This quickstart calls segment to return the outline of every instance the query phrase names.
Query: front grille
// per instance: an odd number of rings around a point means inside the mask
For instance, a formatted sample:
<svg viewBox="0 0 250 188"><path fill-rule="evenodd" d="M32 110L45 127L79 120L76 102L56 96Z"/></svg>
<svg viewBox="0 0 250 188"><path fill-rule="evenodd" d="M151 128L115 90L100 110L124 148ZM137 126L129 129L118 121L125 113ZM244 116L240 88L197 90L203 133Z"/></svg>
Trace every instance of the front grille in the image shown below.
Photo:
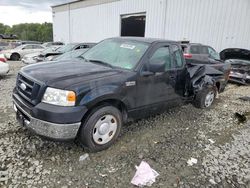
<svg viewBox="0 0 250 188"><path fill-rule="evenodd" d="M20 74L18 74L16 85L17 90L19 95L27 101L33 104L35 103L34 101L37 97L38 93L40 89L40 85L37 83Z"/></svg>

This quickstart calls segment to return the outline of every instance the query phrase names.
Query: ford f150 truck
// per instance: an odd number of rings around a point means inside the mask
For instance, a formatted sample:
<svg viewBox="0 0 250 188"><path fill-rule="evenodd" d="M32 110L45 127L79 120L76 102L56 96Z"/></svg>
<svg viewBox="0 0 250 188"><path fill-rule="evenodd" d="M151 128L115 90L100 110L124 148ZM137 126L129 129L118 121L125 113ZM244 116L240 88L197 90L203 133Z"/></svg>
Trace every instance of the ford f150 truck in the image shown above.
<svg viewBox="0 0 250 188"><path fill-rule="evenodd" d="M21 69L17 77L17 82L13 92L13 96L14 108L17 114L17 118L20 123L32 131L41 136L58 140L78 140L82 146L90 151L95 152L105 149L111 146L118 137L122 126L126 122L131 119L141 118L182 103L191 102L197 107L206 108L211 106L215 98L217 93L224 89L227 77L221 72L210 67L204 66L186 66L181 47L177 42L157 39L135 38L127 38L113 38L104 40L85 53L80 58L68 61L60 61L52 63L43 63L27 66Z"/></svg>

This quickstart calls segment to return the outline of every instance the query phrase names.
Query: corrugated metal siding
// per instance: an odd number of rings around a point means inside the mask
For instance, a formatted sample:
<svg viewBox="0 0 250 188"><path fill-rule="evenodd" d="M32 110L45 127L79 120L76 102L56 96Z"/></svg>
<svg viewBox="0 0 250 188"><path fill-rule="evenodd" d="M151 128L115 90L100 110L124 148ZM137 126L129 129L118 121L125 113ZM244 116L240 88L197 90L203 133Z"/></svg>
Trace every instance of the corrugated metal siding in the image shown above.
<svg viewBox="0 0 250 188"><path fill-rule="evenodd" d="M96 6L92 6L78 9L74 9L70 11L70 31L66 27L68 25L58 24L67 18L62 18L62 13L65 13L67 11L61 12L55 12L54 23L55 24L54 29L54 40L59 40L64 37L64 42L77 42L81 41L92 42L97 42L106 38L111 37L120 36L120 29L121 15L146 12L146 26L145 37L164 37L165 3L167 2L164 0L121 0L123 1L112 2L114 3L103 4ZM65 36L67 32L71 33L70 38ZM68 14L64 14L65 16Z"/></svg>
<svg viewBox="0 0 250 188"><path fill-rule="evenodd" d="M146 29L145 36L149 37L164 38L174 40L181 40L186 39L191 41L210 45L219 50L230 47L250 48L250 22L248 21L250 17L250 0L120 0L115 2L71 10L70 12L66 11L62 12L56 12L54 19L54 40L62 40L65 42L77 42L81 41L92 42L97 42L106 38L120 36L120 15L146 12ZM70 28L68 24L70 22Z"/></svg>
<svg viewBox="0 0 250 188"><path fill-rule="evenodd" d="M177 40L187 39L193 42L197 42L207 44L212 46L218 50L221 50L225 48L233 47L246 48L250 49L250 24L249 20L250 16L250 0L184 0L168 0L168 4L166 14L166 25L167 25L165 37L166 38Z"/></svg>
<svg viewBox="0 0 250 188"><path fill-rule="evenodd" d="M67 11L63 11L65 12L59 12L53 15L53 35L54 41L70 42L68 41L70 41L69 36L70 36L69 31L69 12Z"/></svg>

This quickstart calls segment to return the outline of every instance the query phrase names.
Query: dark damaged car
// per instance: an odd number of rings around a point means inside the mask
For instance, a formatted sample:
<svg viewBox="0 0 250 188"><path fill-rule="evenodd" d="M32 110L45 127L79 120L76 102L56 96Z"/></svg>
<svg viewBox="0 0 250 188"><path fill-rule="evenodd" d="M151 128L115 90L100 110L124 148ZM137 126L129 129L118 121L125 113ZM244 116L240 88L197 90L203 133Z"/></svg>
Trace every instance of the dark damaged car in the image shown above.
<svg viewBox="0 0 250 188"><path fill-rule="evenodd" d="M232 67L231 70L229 77L229 81L235 83L243 85L250 85L250 50L243 49L231 48L232 49L227 49L223 50L220 54L220 58L226 62L224 63L230 63Z"/></svg>
<svg viewBox="0 0 250 188"><path fill-rule="evenodd" d="M122 125L131 120L148 116L162 111L168 108L189 102L200 108L209 108L213 103L218 92L223 91L228 77L222 72L210 66L200 65L188 67L183 56L182 50L180 46L177 42L157 39L135 38L115 38L104 40L86 52L78 59L63 61L55 63L43 63L27 66L21 69L18 75L16 86L13 93L14 108L17 114L17 118L21 125L26 127L35 133L44 137L60 140L77 140L86 149L93 152L100 151L111 146L119 136Z"/></svg>

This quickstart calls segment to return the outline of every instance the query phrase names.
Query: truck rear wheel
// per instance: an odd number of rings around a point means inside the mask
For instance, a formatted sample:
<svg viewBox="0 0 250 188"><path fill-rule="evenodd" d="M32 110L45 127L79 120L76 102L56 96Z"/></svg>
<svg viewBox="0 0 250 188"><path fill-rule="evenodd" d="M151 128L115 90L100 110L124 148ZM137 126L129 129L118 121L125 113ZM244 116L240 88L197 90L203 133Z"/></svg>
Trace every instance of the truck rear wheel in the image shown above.
<svg viewBox="0 0 250 188"><path fill-rule="evenodd" d="M85 149L90 152L96 152L104 150L108 148L115 142L119 135L121 130L122 124L122 115L120 111L116 108L112 106L106 105L107 106L102 106L94 109L88 116L85 121L82 125L80 131L78 135L78 139L80 143L84 148Z"/></svg>
<svg viewBox="0 0 250 188"><path fill-rule="evenodd" d="M211 106L213 103L216 97L217 92L216 88L212 87L207 87L209 88L205 88L197 93L193 103L194 106L198 108L207 108L211 107Z"/></svg>

